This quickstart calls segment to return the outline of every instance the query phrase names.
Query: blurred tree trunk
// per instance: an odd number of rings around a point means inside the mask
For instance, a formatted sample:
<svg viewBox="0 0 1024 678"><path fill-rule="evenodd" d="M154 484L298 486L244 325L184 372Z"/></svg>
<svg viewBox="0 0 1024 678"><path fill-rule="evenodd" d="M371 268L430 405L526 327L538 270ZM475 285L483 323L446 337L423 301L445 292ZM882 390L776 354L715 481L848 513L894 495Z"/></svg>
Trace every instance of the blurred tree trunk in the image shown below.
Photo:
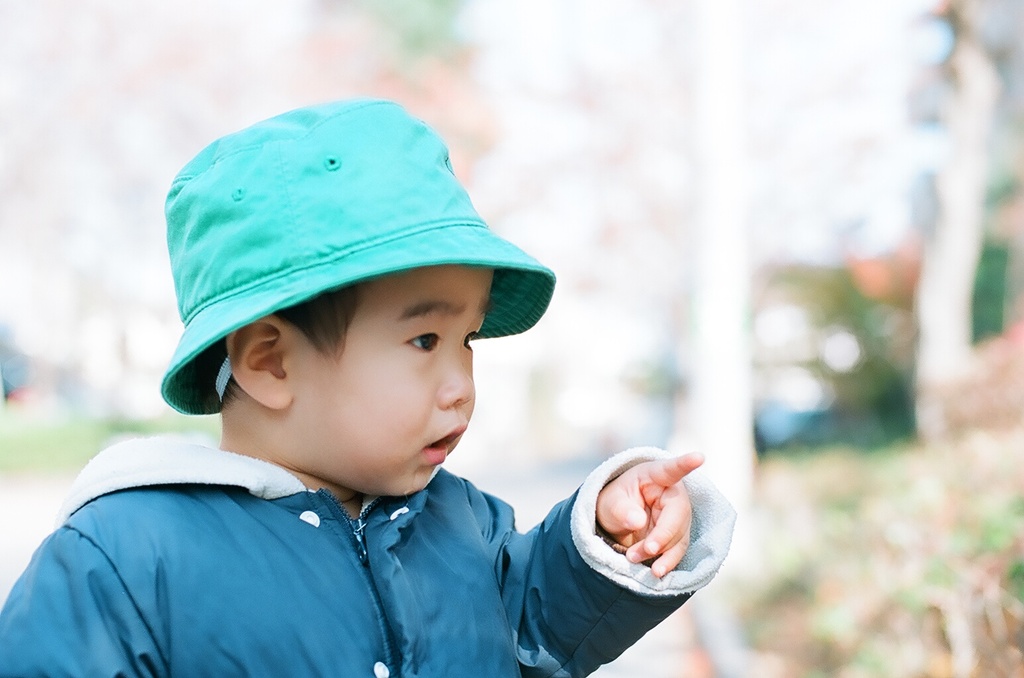
<svg viewBox="0 0 1024 678"><path fill-rule="evenodd" d="M688 362L690 381L682 420L676 426L690 431L698 450L707 456L706 469L742 514L750 502L754 459L752 412L751 361L749 343L749 295L750 277L746 223L747 193L742 102L741 40L739 5L735 0L699 0L700 63L695 97L698 109L695 137L699 211L693 241L692 316Z"/></svg>
<svg viewBox="0 0 1024 678"><path fill-rule="evenodd" d="M947 433L944 399L950 397L951 386L969 370L972 353L971 298L983 237L989 137L999 90L997 74L982 42L978 24L984 0L949 0L946 13L954 34L954 45L946 66L949 88L943 119L948 137L948 156L936 179L938 214L934 229L925 239L921 274L916 301L918 340L916 384L916 409L918 433L923 439L934 439Z"/></svg>

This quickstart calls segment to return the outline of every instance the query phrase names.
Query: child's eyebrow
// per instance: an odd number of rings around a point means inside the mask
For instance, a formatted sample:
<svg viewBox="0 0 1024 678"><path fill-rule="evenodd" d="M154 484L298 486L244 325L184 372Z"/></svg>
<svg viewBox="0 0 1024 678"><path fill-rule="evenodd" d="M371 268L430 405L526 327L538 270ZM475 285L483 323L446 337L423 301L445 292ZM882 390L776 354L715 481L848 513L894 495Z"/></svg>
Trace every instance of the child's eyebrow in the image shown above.
<svg viewBox="0 0 1024 678"><path fill-rule="evenodd" d="M445 300L424 300L413 304L405 309L401 312L400 320L407 320L436 314L446 316L455 316L463 313L466 309L466 305L453 303ZM484 315L491 310L492 304L489 296L480 307L480 314Z"/></svg>

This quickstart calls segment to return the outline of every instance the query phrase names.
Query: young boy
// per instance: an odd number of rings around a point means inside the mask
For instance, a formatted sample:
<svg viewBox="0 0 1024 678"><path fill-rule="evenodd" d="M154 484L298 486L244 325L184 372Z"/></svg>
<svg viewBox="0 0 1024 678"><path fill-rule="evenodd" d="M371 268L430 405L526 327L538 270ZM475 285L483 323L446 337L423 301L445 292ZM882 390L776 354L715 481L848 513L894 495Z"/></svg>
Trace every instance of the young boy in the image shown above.
<svg viewBox="0 0 1024 678"><path fill-rule="evenodd" d="M185 414L222 412L220 450L171 439L135 440L103 450L82 472L63 507L57 530L42 544L0 613L0 676L364 676L441 677L584 676L615 657L715 576L728 549L735 514L699 471L700 456L673 457L649 448L627 451L600 465L576 492L526 535L515 531L511 507L440 468L465 432L474 408L472 341L525 331L542 316L554 289L550 270L487 229L452 173L446 148L429 128L389 101L354 101L295 110L223 138L202 151L174 180L167 201L168 239L184 333L162 384L166 402Z"/></svg>

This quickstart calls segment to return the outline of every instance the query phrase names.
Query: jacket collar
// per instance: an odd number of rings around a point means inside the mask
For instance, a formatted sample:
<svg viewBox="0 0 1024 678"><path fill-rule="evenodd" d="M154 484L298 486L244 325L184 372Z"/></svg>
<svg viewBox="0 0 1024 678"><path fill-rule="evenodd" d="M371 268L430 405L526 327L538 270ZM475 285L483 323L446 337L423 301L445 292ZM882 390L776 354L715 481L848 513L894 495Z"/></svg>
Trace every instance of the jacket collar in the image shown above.
<svg viewBox="0 0 1024 678"><path fill-rule="evenodd" d="M57 526L62 525L70 516L87 503L103 495L124 489L167 484L203 484L242 487L254 496L265 499L276 499L307 490L300 480L279 466L257 459L217 449L180 438L161 437L126 440L104 449L85 466L74 482L58 513Z"/></svg>

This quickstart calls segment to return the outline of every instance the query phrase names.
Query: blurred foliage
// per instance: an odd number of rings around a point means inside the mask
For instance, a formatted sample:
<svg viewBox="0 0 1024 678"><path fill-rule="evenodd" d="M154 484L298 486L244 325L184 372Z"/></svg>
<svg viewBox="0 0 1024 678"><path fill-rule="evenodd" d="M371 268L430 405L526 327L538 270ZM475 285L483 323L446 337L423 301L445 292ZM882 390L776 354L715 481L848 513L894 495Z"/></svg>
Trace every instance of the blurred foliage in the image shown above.
<svg viewBox="0 0 1024 678"><path fill-rule="evenodd" d="M20 416L12 412L0 412L0 473L29 471L52 472L76 471L104 447L121 436L140 436L170 433L208 437L215 441L219 439L219 417L188 417L176 415L150 420L71 418L61 421L49 419L37 420Z"/></svg>
<svg viewBox="0 0 1024 678"><path fill-rule="evenodd" d="M964 376L947 384L937 393L943 406L948 433L955 435L963 435L976 430L983 430L995 432L1009 430L1021 426L1024 421L1024 338L1019 327L999 336L981 342L976 348L971 372Z"/></svg>
<svg viewBox="0 0 1024 678"><path fill-rule="evenodd" d="M450 57L455 54L460 43L457 28L457 21L465 0L359 0L359 6L370 15L376 17L388 31L400 56L412 60L428 56Z"/></svg>
<svg viewBox="0 0 1024 678"><path fill-rule="evenodd" d="M741 618L745 620L755 659L754 675L873 677L1024 677L1024 480L1024 430L997 435L975 434L944 446L896 448L866 456L860 451L836 449L813 455L771 457L760 465L752 533L766 535L757 569L734 590Z"/></svg>
<svg viewBox="0 0 1024 678"><path fill-rule="evenodd" d="M767 294L799 306L807 312L819 344L829 331L848 331L857 339L862 355L851 369L837 371L828 365L820 351L797 364L826 384L834 398L826 412L810 412L805 433L785 447L847 444L863 448L873 448L911 439L914 433L914 390L913 377L916 336L913 308L917 260L915 253L909 251L871 260L848 259L846 267L782 266L768 280ZM951 432L979 428L1001 429L1019 424L1024 418L1024 359L1016 356L1024 353L1016 343L999 341L1006 327L1010 246L993 236L986 240L977 268L972 311L973 335L978 347L971 375L950 384L947 393L942 394Z"/></svg>
<svg viewBox="0 0 1024 678"><path fill-rule="evenodd" d="M980 256L975 278L975 283L972 301L972 327L973 341L977 342L1002 333L1005 327L1005 315L1007 295L1007 279L1010 251L1006 244L989 239L984 243Z"/></svg>
<svg viewBox="0 0 1024 678"><path fill-rule="evenodd" d="M914 335L910 296L898 286L877 298L869 298L857 283L852 267L789 266L778 270L769 283L772 292L806 310L813 326L820 335L837 330L847 331L856 337L861 353L859 360L847 371L838 371L829 366L819 351L799 364L828 386L834 396L827 415L822 418L813 442L817 445L851 444L860 447L879 447L913 436L914 424L912 368Z"/></svg>

